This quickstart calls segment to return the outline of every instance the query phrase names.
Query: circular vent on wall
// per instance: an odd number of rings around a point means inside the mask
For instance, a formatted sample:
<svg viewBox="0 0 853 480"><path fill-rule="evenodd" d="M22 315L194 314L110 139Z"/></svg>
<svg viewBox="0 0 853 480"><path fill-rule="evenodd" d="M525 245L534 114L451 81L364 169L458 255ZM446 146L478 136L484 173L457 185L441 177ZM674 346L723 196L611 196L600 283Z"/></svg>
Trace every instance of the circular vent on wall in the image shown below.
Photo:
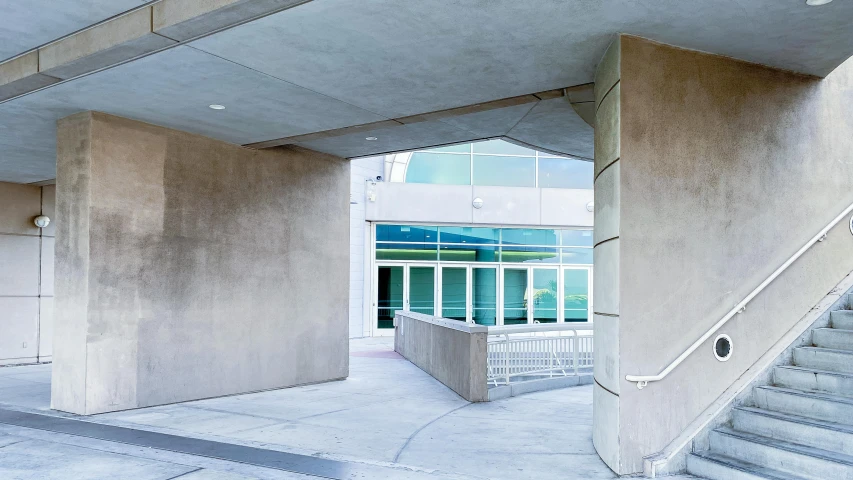
<svg viewBox="0 0 853 480"><path fill-rule="evenodd" d="M713 344L714 355L718 360L722 362L727 361L731 357L733 350L733 345L731 339L728 335L722 334L717 336Z"/></svg>

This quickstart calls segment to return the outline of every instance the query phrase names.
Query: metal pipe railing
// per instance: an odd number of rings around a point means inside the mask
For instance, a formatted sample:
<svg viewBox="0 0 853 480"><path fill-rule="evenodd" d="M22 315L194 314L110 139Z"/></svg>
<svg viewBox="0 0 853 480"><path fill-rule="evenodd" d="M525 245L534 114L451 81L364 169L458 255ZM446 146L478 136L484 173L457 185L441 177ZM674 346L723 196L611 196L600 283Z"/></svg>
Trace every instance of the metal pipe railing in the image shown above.
<svg viewBox="0 0 853 480"><path fill-rule="evenodd" d="M649 382L660 381L676 368L702 344L737 314L744 311L747 304L766 288L773 281L815 244L826 239L828 232L834 227L845 217L853 211L853 203L839 215L792 256L740 302L733 307L730 311L663 370L659 374L649 376L637 375L626 375L626 380L637 383L637 387L642 390ZM851 233L853 233L853 219L851 219Z"/></svg>

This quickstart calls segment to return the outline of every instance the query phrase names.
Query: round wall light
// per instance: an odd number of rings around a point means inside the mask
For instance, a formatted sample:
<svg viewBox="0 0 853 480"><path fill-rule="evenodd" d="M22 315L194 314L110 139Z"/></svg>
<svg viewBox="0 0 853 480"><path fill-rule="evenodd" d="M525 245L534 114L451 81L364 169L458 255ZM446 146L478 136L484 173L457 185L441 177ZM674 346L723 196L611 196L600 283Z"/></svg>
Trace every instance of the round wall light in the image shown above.
<svg viewBox="0 0 853 480"><path fill-rule="evenodd" d="M35 217L33 221L37 228L43 228L47 227L50 223L50 218L44 215L40 215L36 217Z"/></svg>
<svg viewBox="0 0 853 480"><path fill-rule="evenodd" d="M806 4L810 6L818 6L825 5L832 2L834 0L806 0Z"/></svg>
<svg viewBox="0 0 853 480"><path fill-rule="evenodd" d="M731 356L733 351L733 345L730 337L725 334L719 334L716 338L713 344L713 350L715 358L720 361L723 362L727 361Z"/></svg>
<svg viewBox="0 0 853 480"><path fill-rule="evenodd" d="M593 201L586 203L586 208L588 212L593 212L594 208L594 203Z"/></svg>
<svg viewBox="0 0 853 480"><path fill-rule="evenodd" d="M483 207L484 201L480 198L478 197L473 200L472 205L475 209L479 209Z"/></svg>
<svg viewBox="0 0 853 480"><path fill-rule="evenodd" d="M215 110L224 110L226 107L224 105L216 104L213 104L209 105L209 108Z"/></svg>

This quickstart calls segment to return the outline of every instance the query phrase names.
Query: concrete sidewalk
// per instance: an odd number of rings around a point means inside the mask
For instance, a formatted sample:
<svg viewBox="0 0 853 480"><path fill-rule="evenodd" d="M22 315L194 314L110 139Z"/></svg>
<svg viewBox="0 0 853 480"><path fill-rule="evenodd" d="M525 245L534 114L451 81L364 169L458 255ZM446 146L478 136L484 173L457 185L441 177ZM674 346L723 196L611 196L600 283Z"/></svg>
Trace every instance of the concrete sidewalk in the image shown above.
<svg viewBox="0 0 853 480"><path fill-rule="evenodd" d="M527 395L488 403L470 404L394 352L390 338L352 340L351 345L351 374L348 380L85 417L87 421L302 455L309 459L328 459L371 470L370 477L396 479L445 478L468 479L583 479L616 478L594 452L591 440L592 394L591 385ZM0 423L0 479L171 479L318 478L313 476L198 456ZM0 368L0 407L77 418L49 411L49 365Z"/></svg>

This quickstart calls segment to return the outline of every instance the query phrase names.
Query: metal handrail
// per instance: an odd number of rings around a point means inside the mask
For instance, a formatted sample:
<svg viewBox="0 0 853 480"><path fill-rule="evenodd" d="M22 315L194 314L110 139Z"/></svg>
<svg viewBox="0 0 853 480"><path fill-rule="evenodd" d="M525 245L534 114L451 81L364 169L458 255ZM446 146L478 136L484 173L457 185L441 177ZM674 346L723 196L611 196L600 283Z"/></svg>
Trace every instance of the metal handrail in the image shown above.
<svg viewBox="0 0 853 480"><path fill-rule="evenodd" d="M651 376L635 375L626 375L626 381L636 382L639 390L647 386L649 382L658 381L664 378L679 365L702 344L738 313L745 311L746 305L760 293L774 280L815 244L825 240L829 231L841 221L844 217L853 212L853 203L808 242L740 302L736 305L710 329L697 340L663 370L656 375ZM851 219L851 233L853 233L853 219Z"/></svg>

